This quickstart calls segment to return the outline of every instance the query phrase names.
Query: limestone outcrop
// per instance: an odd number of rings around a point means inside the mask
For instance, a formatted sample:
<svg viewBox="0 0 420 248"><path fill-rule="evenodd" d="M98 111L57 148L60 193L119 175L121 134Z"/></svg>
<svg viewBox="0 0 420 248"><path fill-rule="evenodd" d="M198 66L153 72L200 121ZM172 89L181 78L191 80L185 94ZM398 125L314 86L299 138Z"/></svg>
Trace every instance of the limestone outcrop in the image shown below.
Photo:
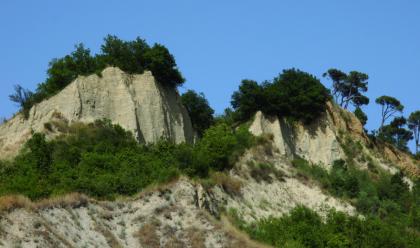
<svg viewBox="0 0 420 248"><path fill-rule="evenodd" d="M7 158L16 154L22 146L31 136L33 132L44 132L49 138L60 134L60 128L50 124L81 122L87 123L106 118L132 132L140 143L152 143L162 138L178 143L185 142L193 142L194 136L194 131L186 109L182 106L178 93L172 89L167 88L158 83L150 72L146 71L142 74L130 75L115 67L108 67L102 71L101 75L80 76L58 94L32 107L26 120L20 113L0 126L0 158Z"/></svg>
<svg viewBox="0 0 420 248"><path fill-rule="evenodd" d="M314 164L324 165L328 169L335 160L346 158L337 138L336 127L332 122L332 117L328 114L327 114L309 126L298 123L288 123L285 118L267 117L261 112L257 112L249 130L255 135L269 134L273 134L273 143L282 155L290 157L298 156L307 160Z"/></svg>

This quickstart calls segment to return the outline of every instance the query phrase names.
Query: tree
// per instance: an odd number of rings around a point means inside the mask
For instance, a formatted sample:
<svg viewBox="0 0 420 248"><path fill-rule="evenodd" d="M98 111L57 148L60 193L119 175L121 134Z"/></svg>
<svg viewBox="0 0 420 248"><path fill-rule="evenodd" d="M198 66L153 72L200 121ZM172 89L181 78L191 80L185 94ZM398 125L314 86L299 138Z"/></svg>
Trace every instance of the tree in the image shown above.
<svg viewBox="0 0 420 248"><path fill-rule="evenodd" d="M174 88L183 84L185 81L177 67L175 60L172 54L170 54L167 48L159 44L155 44L152 48L146 51L144 55L146 69L150 70L157 81L163 84Z"/></svg>
<svg viewBox="0 0 420 248"><path fill-rule="evenodd" d="M359 120L362 124L364 126L366 125L368 118L366 114L364 113L360 107L356 107L355 111L354 112L355 115Z"/></svg>
<svg viewBox="0 0 420 248"><path fill-rule="evenodd" d="M156 80L160 82L163 86L174 88L181 85L185 81L177 67L173 55L169 53L168 49L162 45L156 44L152 47L147 44L145 40L138 38L132 41L124 41L115 36L107 35L101 48L101 53L92 56L89 49L85 48L83 44L76 45L73 52L61 58L54 59L50 62L47 71L48 76L46 80L38 85L36 92L30 96L30 101L26 101L25 110L29 111L33 104L40 102L49 97L56 94L73 81L80 75L87 75L95 73L99 74L104 69L108 66L115 66L128 73L142 73L146 70L150 70Z"/></svg>
<svg viewBox="0 0 420 248"><path fill-rule="evenodd" d="M295 69L288 69L273 80L272 84L265 84L264 86L268 101L270 102L266 103L267 109L267 114L274 110L278 116L282 115L291 117L302 121L307 124L319 117L322 112L325 112L326 107L326 103L330 98L329 92L316 77L308 73Z"/></svg>
<svg viewBox="0 0 420 248"><path fill-rule="evenodd" d="M334 97L336 102L343 108L347 109L349 104L352 103L355 107L359 107L362 105L366 105L369 103L369 99L361 93L367 92L368 88L368 82L367 81L369 78L367 74L355 71L352 71L348 74L336 69L330 69L322 75L331 79L333 83L332 89L332 94Z"/></svg>
<svg viewBox="0 0 420 248"><path fill-rule="evenodd" d="M381 123L381 128L383 128L385 121L394 115L398 112L402 113L404 107L400 102L400 101L393 97L384 95L385 96L378 97L375 102L380 105L382 106L381 114L382 118Z"/></svg>
<svg viewBox="0 0 420 248"><path fill-rule="evenodd" d="M45 174L49 172L51 163L52 163L52 149L51 145L47 142L44 134L36 133L30 138L25 145L28 150L29 148L30 154L30 156L31 160L35 162L36 166L39 170L40 171Z"/></svg>
<svg viewBox="0 0 420 248"><path fill-rule="evenodd" d="M251 80L242 80L240 87L239 85L239 90L234 92L232 96L231 104L233 108L237 114L235 115L236 121L245 121L250 119L258 110L262 110L264 98L263 94L263 90L261 86L255 81Z"/></svg>
<svg viewBox="0 0 420 248"><path fill-rule="evenodd" d="M408 126L412 131L414 135L416 150L416 154L418 154L420 145L419 143L420 141L420 111L416 111L412 113L411 113L408 119Z"/></svg>
<svg viewBox="0 0 420 248"><path fill-rule="evenodd" d="M201 137L206 129L208 129L214 122L213 113L214 115L214 110L210 107L208 102L203 93L199 93L199 94L192 90L189 90L181 96L182 103L186 108L188 112L192 122L193 127L197 131L199 136Z"/></svg>
<svg viewBox="0 0 420 248"><path fill-rule="evenodd" d="M394 145L399 149L404 151L408 151L408 149L407 145L408 141L412 139L413 135L413 133L405 128L407 121L404 117L396 117L389 125L385 125L380 129L378 137L384 141L385 141Z"/></svg>
<svg viewBox="0 0 420 248"><path fill-rule="evenodd" d="M122 70L131 73L142 73L145 68L145 60L144 55L150 48L148 44L142 39L138 37L133 41L124 41L115 36L109 35L104 38L104 42L101 48L102 53L99 57L99 60L103 68L104 67L110 65L118 67Z"/></svg>
<svg viewBox="0 0 420 248"><path fill-rule="evenodd" d="M28 117L30 108L32 107L31 99L32 99L33 94L34 93L27 89L25 89L20 85L15 85L14 87L15 93L10 95L9 94L9 99L13 102L17 103L23 112L26 119Z"/></svg>
<svg viewBox="0 0 420 248"><path fill-rule="evenodd" d="M329 92L321 83L317 78L310 74L296 69L283 70L285 71L271 81L266 81L259 85L256 81L248 80L243 80L238 91L234 92L231 103L233 108L236 112L235 116L241 121L249 120L254 113L260 110L266 115L286 117L290 117L293 119L302 121L308 124L319 116L326 108L326 103L330 97Z"/></svg>
<svg viewBox="0 0 420 248"><path fill-rule="evenodd" d="M341 94L341 87L344 85L347 78L347 74L337 69L332 69L334 68L330 69L325 73L324 72L323 77L329 77L332 81L333 82L332 89L332 95L337 103L339 102L339 98Z"/></svg>

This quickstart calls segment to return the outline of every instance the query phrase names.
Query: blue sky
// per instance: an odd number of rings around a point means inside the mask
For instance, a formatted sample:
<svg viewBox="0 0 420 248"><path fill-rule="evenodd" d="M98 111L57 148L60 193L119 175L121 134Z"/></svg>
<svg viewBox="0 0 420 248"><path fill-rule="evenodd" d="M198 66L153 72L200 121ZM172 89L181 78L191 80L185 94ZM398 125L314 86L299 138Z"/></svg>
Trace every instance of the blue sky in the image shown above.
<svg viewBox="0 0 420 248"><path fill-rule="evenodd" d="M32 90L45 79L48 62L53 58L62 56L70 52L76 43L82 42L93 51L97 52L105 35L114 34L123 39L133 39L139 35L150 43L158 42L167 46L175 56L180 69L187 80L181 91L190 88L205 94L213 108L220 114L229 105L230 97L242 79L247 78L259 81L273 78L284 69L294 67L315 74L329 87L329 82L321 77L322 73L333 66L344 71L357 70L370 75L368 95L371 99L371 104L364 108L369 117L367 129L376 129L379 125L380 108L374 104L374 99L383 94L395 96L406 106L405 115L420 108L420 45L420 0L344 0L340 1L328 0L262 0L258 1L236 0L225 1L183 0L172 1L155 0L151 1L109 0L74 0L70 1L46 0L29 1L15 0L2 0L0 4L0 116L9 117L18 109L7 98L13 90L13 85L18 83Z"/></svg>

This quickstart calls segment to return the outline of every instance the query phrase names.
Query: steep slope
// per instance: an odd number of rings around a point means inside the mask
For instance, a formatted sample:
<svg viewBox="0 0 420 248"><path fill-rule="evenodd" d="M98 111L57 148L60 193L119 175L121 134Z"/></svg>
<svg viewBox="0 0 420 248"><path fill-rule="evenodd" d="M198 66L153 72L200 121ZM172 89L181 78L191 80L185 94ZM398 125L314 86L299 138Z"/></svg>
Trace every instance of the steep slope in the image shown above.
<svg viewBox="0 0 420 248"><path fill-rule="evenodd" d="M30 138L32 132L41 132L46 133L48 137L53 137L63 131L68 123L77 122L83 122L88 123L100 119L106 118L132 132L139 141L145 143L155 142L161 138L172 140L177 143L186 142L193 142L194 134L190 119L177 94L174 90L164 87L157 82L148 70L140 75L129 75L115 67L108 67L102 71L101 75L81 76L55 96L36 105L31 110L27 120L20 113L0 127L0 158L5 158L15 155L24 142Z"/></svg>
<svg viewBox="0 0 420 248"><path fill-rule="evenodd" d="M184 179L143 193L132 199L123 201L105 202L90 200L83 196L75 194L66 197L34 204L21 200L9 198L9 202L19 203L26 208L17 209L7 214L3 214L0 220L0 247L133 247L192 247L196 248L207 247L266 247L249 240L214 218L203 209L201 200L207 197L203 194L199 197L198 192L203 192L199 185L194 184Z"/></svg>
<svg viewBox="0 0 420 248"><path fill-rule="evenodd" d="M370 165L394 173L400 169L410 173L413 178L419 175L419 165L406 154L394 149L390 146L372 141L364 134L362 126L354 115L328 102L326 113L310 127L297 122L289 124L285 119L265 116L258 112L248 129L263 140L242 155L231 170L224 172L217 172L205 180L195 180L182 178L163 186L145 190L137 196L113 201L98 201L77 195L71 195L66 198L31 203L22 197L0 197L0 247L192 247L265 247L262 245L251 241L242 233L231 227L224 214L233 212L248 224L269 217L279 217L301 204L324 216L330 208L355 216L359 215L351 200L344 198L336 198L316 181L301 175L291 161L296 158L304 158L314 165L330 169L335 160L342 159L354 164L362 170L369 170ZM89 121L86 116L77 120ZM37 116L34 109L30 116ZM65 118L54 117L53 121Z"/></svg>

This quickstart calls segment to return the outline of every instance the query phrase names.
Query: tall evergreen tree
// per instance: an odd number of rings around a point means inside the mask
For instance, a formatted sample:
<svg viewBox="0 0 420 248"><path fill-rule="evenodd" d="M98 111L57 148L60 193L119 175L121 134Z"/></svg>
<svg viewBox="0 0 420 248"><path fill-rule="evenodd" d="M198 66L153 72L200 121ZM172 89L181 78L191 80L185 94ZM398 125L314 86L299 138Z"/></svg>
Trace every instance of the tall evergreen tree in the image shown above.
<svg viewBox="0 0 420 248"><path fill-rule="evenodd" d="M382 116L381 123L381 127L382 129L384 125L386 121L386 120L393 116L398 112L402 113L404 107L400 102L400 101L393 97L384 95L382 96L377 98L376 101L377 104L381 105L382 108L381 113L381 118Z"/></svg>
<svg viewBox="0 0 420 248"><path fill-rule="evenodd" d="M412 113L411 113L408 119L408 127L410 128L414 135L415 143L415 149L417 155L419 153L420 143L419 145L420 139L420 111L416 111Z"/></svg>
<svg viewBox="0 0 420 248"><path fill-rule="evenodd" d="M363 105L367 105L369 102L369 98L362 94L368 91L368 80L369 78L367 74L355 71L352 71L348 74L345 73L337 69L330 69L322 75L328 78L333 81L332 90L332 94L334 97L336 102L342 107L346 109L348 108L349 104L353 104L355 107L359 107Z"/></svg>

